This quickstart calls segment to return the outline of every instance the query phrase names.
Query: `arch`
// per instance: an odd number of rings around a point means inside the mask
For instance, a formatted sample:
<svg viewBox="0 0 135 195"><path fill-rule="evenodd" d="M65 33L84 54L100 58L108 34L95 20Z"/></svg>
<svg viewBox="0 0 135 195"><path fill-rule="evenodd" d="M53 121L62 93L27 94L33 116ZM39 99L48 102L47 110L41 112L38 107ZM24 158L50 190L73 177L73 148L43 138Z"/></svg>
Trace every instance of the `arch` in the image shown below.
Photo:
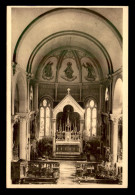
<svg viewBox="0 0 135 195"><path fill-rule="evenodd" d="M94 101L97 105L98 108L98 102L96 97L95 99L95 97L90 95L90 96L85 97L84 100L84 108L89 100L94 100Z"/></svg>
<svg viewBox="0 0 135 195"><path fill-rule="evenodd" d="M113 110L112 108L113 114L121 114L122 112L123 97L122 91L123 87L122 79L120 78L118 78L115 84L113 98Z"/></svg>
<svg viewBox="0 0 135 195"><path fill-rule="evenodd" d="M52 34L47 37L45 37L42 41L37 44L37 45L31 53L31 54L29 58L26 71L29 72L31 72L32 66L33 61L38 52L46 43L55 38L65 36L70 35L86 39L89 41L90 41L100 50L104 57L107 63L108 69L108 74L113 73L113 67L111 58L107 50L103 44L94 37L89 34L79 31L73 30L65 30L67 31L62 31Z"/></svg>
<svg viewBox="0 0 135 195"><path fill-rule="evenodd" d="M65 97L53 110L53 118L56 119L56 117L59 112L63 112L64 107L68 105L72 106L74 110L74 112L75 112L79 113L80 117L80 119L84 119L84 110L75 100L70 94L66 94L68 95L66 96Z"/></svg>
<svg viewBox="0 0 135 195"><path fill-rule="evenodd" d="M44 13L37 17L31 22L30 22L27 26L23 31L18 39L14 50L13 57L13 61L16 62L16 56L19 45L22 39L25 34L33 24L43 17L52 13L55 12L62 10L70 10L68 9L77 10L76 8L56 8L51 10L50 10ZM117 38L121 46L122 44L122 37L120 33L114 25L105 17L95 11L85 8L78 8L78 10L81 10L88 13L91 13L99 17L108 25L109 25L110 28L113 32Z"/></svg>
<svg viewBox="0 0 135 195"><path fill-rule="evenodd" d="M51 109L53 107L53 103L54 99L50 96L48 95L44 95L40 98L39 103L39 108L40 106L40 102L41 102L45 99L46 99L50 102L51 106Z"/></svg>

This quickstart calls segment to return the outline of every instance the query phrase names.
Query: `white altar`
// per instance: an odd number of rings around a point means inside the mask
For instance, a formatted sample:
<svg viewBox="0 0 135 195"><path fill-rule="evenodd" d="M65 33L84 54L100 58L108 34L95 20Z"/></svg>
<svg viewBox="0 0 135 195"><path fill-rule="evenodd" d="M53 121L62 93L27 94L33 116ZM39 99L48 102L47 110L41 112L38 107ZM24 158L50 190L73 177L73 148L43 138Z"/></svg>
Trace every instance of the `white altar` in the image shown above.
<svg viewBox="0 0 135 195"><path fill-rule="evenodd" d="M82 151L82 138L84 126L84 110L75 100L70 94L70 89L68 89L68 93L62 101L54 108L53 113L53 120L52 118L53 126L53 156L56 156L57 154L61 154L72 155L70 154L79 155ZM60 115L63 116L64 116L64 122L62 123L60 118L59 122L59 126L57 123L58 123L58 117L59 113L63 113L63 111L66 106L72 107L73 111L71 114L68 109L67 113L64 115ZM79 116L79 119L73 119L74 113L77 113L76 116Z"/></svg>

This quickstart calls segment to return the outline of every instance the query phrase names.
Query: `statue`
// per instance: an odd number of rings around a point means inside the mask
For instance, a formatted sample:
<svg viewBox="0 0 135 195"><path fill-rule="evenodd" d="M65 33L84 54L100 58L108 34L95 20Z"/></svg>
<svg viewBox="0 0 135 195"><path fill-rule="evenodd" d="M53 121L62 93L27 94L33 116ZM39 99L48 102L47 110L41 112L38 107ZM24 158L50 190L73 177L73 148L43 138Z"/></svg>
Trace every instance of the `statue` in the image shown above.
<svg viewBox="0 0 135 195"><path fill-rule="evenodd" d="M89 63L87 61L85 66L84 62L82 66L87 69L88 73L88 75L84 78L89 81L95 80L95 72L93 66Z"/></svg>
<svg viewBox="0 0 135 195"><path fill-rule="evenodd" d="M78 76L73 76L74 71L73 70L71 66L73 65L71 64L73 63L69 62L68 61L66 69L64 70L65 74L65 76L62 76L60 77L68 81L72 81L76 79L77 77Z"/></svg>
<svg viewBox="0 0 135 195"><path fill-rule="evenodd" d="M53 79L52 70L52 68L53 62L48 62L44 68L42 78L46 80L50 80Z"/></svg>

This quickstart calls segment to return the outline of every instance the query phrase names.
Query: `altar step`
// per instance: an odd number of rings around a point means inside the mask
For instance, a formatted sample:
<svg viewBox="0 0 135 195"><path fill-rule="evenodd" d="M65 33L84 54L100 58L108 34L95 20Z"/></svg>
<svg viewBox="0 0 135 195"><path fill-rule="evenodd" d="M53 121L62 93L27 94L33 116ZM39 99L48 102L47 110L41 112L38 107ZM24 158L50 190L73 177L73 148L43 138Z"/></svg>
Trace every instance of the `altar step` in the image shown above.
<svg viewBox="0 0 135 195"><path fill-rule="evenodd" d="M80 161L84 160L85 162L86 158L79 155L70 155L62 154L64 155L56 154L56 156L51 158L50 160L63 160L76 161Z"/></svg>

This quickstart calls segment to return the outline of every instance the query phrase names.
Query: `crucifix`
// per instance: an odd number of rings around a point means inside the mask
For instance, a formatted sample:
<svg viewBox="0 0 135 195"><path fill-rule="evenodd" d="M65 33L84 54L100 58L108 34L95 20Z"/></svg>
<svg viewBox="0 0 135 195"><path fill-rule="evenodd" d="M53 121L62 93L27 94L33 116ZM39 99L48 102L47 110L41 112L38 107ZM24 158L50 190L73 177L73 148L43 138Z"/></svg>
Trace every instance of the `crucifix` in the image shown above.
<svg viewBox="0 0 135 195"><path fill-rule="evenodd" d="M67 89L68 93L69 95L70 93L70 88Z"/></svg>

